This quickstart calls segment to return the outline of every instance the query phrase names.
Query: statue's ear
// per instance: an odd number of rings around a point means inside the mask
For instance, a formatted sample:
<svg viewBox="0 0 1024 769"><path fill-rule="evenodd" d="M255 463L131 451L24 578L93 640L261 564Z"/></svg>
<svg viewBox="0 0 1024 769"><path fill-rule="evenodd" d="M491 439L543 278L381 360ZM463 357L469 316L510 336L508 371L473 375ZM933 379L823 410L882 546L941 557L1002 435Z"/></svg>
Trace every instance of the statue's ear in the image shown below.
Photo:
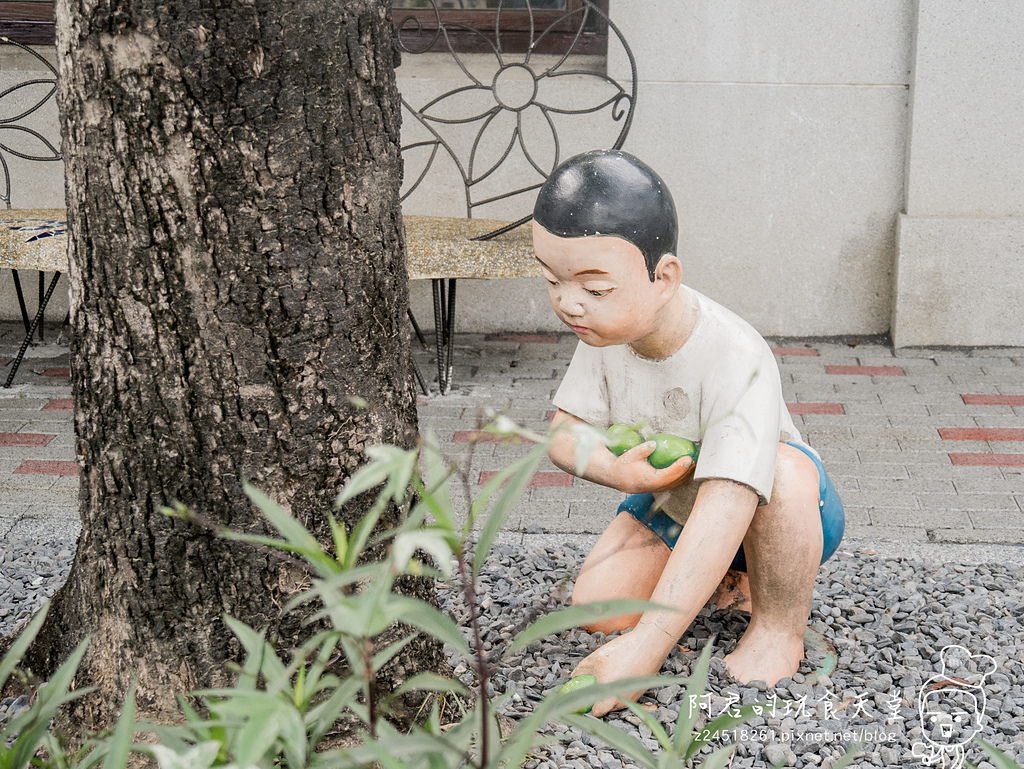
<svg viewBox="0 0 1024 769"><path fill-rule="evenodd" d="M676 291L681 283L682 277L682 266L680 260L674 254L666 253L660 259L655 271L655 282L662 282L665 287L672 293Z"/></svg>

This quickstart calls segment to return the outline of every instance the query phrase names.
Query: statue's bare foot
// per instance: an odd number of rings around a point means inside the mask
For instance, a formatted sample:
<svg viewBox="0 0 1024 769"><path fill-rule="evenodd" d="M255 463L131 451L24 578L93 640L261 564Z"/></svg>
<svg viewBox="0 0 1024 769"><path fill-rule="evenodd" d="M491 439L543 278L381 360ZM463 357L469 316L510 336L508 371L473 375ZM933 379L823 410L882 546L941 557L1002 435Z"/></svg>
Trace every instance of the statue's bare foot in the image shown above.
<svg viewBox="0 0 1024 769"><path fill-rule="evenodd" d="M735 650L725 657L725 664L731 676L741 683L747 683L757 680L765 681L769 686L773 686L781 679L791 676L798 670L800 661L804 658L803 637L776 631L759 631L752 625L740 640Z"/></svg>
<svg viewBox="0 0 1024 769"><path fill-rule="evenodd" d="M722 580L709 602L717 608L725 610L734 610L750 612L752 607L750 595L749 577L745 573L730 569Z"/></svg>

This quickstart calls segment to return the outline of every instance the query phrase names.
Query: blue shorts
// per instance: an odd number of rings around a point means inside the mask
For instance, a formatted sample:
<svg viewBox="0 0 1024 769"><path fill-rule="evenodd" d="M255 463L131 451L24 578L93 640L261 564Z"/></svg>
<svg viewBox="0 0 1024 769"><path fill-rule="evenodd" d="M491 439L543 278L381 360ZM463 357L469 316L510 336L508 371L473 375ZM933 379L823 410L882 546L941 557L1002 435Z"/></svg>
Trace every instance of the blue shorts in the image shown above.
<svg viewBox="0 0 1024 769"><path fill-rule="evenodd" d="M819 480L819 504L823 537L822 564L838 549L845 527L845 517L842 503L837 491L818 457L804 447L794 443L787 443L801 451L811 458L818 470ZM620 504L617 513L627 512L661 538L669 548L673 548L683 527L663 511L652 511L654 496L650 494L635 494L629 496ZM746 572L746 563L742 543L729 568Z"/></svg>

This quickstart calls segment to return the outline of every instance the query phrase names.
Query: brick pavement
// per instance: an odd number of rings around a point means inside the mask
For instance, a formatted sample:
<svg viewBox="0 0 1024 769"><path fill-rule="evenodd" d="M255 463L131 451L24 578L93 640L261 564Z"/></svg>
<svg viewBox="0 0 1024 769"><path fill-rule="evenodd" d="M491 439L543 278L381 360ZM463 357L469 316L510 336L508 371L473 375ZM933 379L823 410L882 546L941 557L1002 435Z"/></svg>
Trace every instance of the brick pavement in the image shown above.
<svg viewBox="0 0 1024 769"><path fill-rule="evenodd" d="M819 451L846 505L849 536L879 541L917 543L1019 543L1024 541L1024 349L912 350L896 354L879 340L850 344L839 341L777 340L775 346L787 402L805 439ZM13 389L0 392L0 539L43 534L73 539L77 531L77 494L67 349L50 329L46 345L30 349ZM454 386L444 398L434 393L419 399L421 428L434 430L448 455L464 462L474 491L499 468L528 450L528 446L505 444L475 433L488 409L498 410L528 427L543 430L552 408L550 400L577 342L569 335L533 334L457 335ZM565 475L544 459L536 477L508 521L511 531L599 533L622 495ZM0 376L17 348L18 324L0 324ZM435 370L430 352L418 349L415 356L426 377Z"/></svg>

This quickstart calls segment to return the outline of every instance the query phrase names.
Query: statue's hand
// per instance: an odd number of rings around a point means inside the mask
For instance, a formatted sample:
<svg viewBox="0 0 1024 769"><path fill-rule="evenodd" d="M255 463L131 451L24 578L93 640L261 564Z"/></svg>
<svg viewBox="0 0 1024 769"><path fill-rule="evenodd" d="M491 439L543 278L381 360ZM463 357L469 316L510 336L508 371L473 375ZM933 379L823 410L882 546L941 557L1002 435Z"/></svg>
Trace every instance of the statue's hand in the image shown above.
<svg viewBox="0 0 1024 769"><path fill-rule="evenodd" d="M596 675L598 683L607 683L626 678L657 675L667 656L667 652L663 652L664 644L658 642L658 637L652 637L644 630L633 630L611 640L583 659L573 672L572 677L584 674ZM592 715L599 717L613 710L623 709L627 706L617 697L609 697L595 703L591 711ZM635 700L643 694L645 690L623 694L626 699Z"/></svg>
<svg viewBox="0 0 1024 769"><path fill-rule="evenodd" d="M624 453L615 460L613 467L615 478L614 487L626 493L655 493L671 489L684 483L693 472L695 465L693 459L687 456L662 469L658 469L649 464L648 458L656 448L655 442L647 441Z"/></svg>

